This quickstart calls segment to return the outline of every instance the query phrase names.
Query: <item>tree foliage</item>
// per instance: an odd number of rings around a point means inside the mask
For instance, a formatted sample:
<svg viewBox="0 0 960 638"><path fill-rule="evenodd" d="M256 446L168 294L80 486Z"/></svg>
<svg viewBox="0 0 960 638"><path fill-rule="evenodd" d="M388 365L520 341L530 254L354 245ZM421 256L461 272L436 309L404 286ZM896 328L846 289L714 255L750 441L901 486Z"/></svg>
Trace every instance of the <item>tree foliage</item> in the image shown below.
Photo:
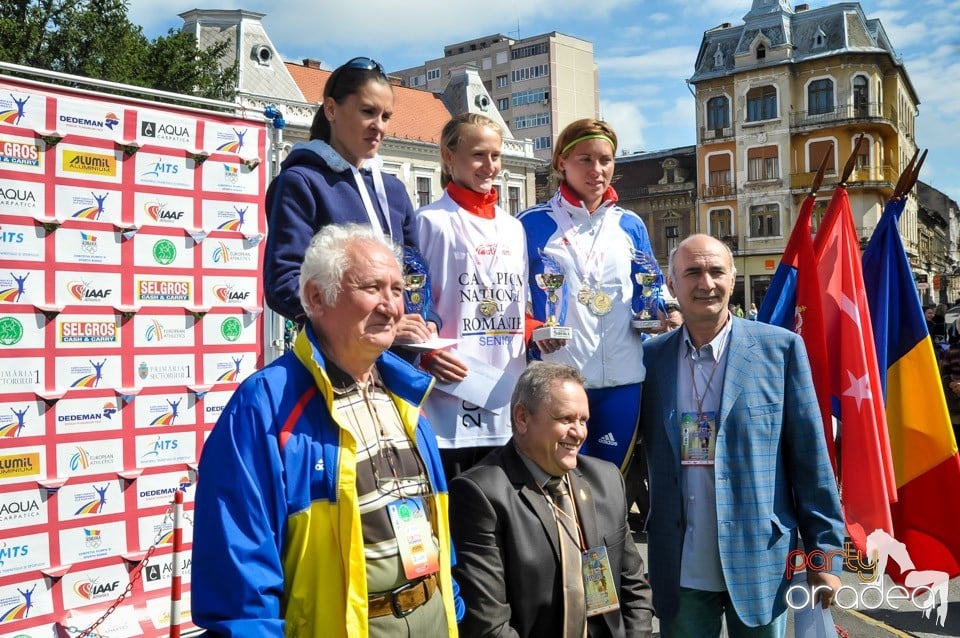
<svg viewBox="0 0 960 638"><path fill-rule="evenodd" d="M128 0L0 0L0 59L12 63L127 84L204 97L229 100L234 97L237 65L225 69L220 61L227 51L227 42L201 50L192 34L172 29L151 42L143 33L141 27L128 21Z"/></svg>

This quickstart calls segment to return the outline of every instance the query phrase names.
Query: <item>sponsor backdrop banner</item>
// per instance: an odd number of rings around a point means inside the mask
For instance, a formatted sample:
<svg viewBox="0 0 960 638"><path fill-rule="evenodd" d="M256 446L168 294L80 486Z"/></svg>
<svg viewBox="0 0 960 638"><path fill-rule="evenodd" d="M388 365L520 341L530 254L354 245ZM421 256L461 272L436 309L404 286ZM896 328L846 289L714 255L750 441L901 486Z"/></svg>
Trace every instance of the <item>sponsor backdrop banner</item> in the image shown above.
<svg viewBox="0 0 960 638"><path fill-rule="evenodd" d="M157 548L128 595L97 631L110 637L168 635L173 531L169 506L176 491L185 493L185 553L179 557L184 586L181 623L189 625L193 491L198 457L206 437L238 383L263 364L262 310L263 198L268 177L266 166L244 160L267 157L266 123L205 111L87 93L0 76L0 635L71 635L95 621L129 585L131 575L151 547Z"/></svg>

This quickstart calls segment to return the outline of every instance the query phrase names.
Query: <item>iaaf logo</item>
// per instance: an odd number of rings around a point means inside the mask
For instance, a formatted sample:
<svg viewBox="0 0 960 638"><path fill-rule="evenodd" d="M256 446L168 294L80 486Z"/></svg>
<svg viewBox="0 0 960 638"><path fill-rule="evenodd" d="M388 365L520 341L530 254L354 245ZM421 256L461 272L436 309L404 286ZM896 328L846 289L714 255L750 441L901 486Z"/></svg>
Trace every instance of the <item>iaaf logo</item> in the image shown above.
<svg viewBox="0 0 960 638"><path fill-rule="evenodd" d="M213 291L216 297L223 303L242 303L246 301L250 294L248 291L237 291L233 285L225 284L221 284L213 287Z"/></svg>
<svg viewBox="0 0 960 638"><path fill-rule="evenodd" d="M112 290L108 288L93 288L90 283L85 281L71 281L66 283L67 290L74 298L81 301L104 300L112 294Z"/></svg>
<svg viewBox="0 0 960 638"><path fill-rule="evenodd" d="M816 572L832 570L834 559L841 559L846 570L856 573L862 587L858 589L848 585L841 585L834 598L834 603L842 609L877 609L885 604L899 610L898 601L908 601L928 619L935 606L937 610L936 621L941 627L945 626L948 604L947 596L949 576L945 572L933 570L916 570L905 544L895 539L882 529L877 529L866 537L866 553L872 559L865 559L849 540L841 550L803 552L795 549L788 555L785 575L788 580L807 569ZM819 590L827 587L821 584L811 590L805 583L791 585L786 592L786 604L792 609L814 608ZM893 585L884 589L883 576L889 559L893 560L904 575L904 585Z"/></svg>

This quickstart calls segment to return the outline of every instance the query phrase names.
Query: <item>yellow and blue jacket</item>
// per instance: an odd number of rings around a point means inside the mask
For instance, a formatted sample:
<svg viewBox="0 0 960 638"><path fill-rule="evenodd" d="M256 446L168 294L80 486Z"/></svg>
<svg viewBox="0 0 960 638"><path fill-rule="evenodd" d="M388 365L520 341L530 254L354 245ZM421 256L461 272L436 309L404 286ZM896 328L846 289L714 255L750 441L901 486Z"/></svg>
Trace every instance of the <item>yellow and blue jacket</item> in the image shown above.
<svg viewBox="0 0 960 638"><path fill-rule="evenodd" d="M368 636L367 588L363 538L356 489L356 440L332 416L333 390L310 326L300 332L293 350L245 380L234 393L208 438L200 459L195 508L191 600L194 622L216 636L324 638ZM440 591L445 605L449 636L457 636L457 619L463 615L463 604L451 576L453 553L448 524L448 492L435 438L420 409L434 379L387 351L376 362L377 369L398 410L407 432L422 455L432 490L433 525L441 550Z"/></svg>

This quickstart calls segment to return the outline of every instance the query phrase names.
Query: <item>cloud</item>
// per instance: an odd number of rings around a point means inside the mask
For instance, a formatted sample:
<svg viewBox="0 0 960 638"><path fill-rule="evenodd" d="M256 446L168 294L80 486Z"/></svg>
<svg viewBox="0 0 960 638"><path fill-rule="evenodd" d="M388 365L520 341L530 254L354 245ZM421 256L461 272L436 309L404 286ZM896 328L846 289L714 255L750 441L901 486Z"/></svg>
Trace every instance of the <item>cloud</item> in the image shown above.
<svg viewBox="0 0 960 638"><path fill-rule="evenodd" d="M603 119L612 126L618 137L618 153L644 151L645 143L644 130L648 125L648 121L636 103L630 102L621 102L601 100L601 111Z"/></svg>

